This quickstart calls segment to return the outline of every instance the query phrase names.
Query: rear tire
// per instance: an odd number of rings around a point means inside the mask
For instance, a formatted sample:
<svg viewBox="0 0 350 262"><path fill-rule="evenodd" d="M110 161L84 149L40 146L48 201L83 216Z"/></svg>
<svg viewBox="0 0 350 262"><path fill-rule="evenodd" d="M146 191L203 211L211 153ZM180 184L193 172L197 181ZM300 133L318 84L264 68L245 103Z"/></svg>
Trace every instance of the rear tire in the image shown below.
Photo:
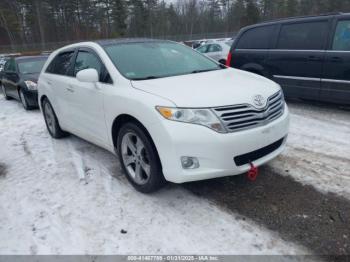
<svg viewBox="0 0 350 262"><path fill-rule="evenodd" d="M62 130L60 126L56 115L51 104L47 98L45 98L42 103L42 109L44 117L48 132L49 132L52 137L57 139L65 137L69 134L68 133Z"/></svg>
<svg viewBox="0 0 350 262"><path fill-rule="evenodd" d="M128 180L137 191L144 193L151 193L157 191L167 183L163 175L160 160L156 149L150 137L141 125L130 121L122 126L118 135L117 144L119 160Z"/></svg>
<svg viewBox="0 0 350 262"><path fill-rule="evenodd" d="M251 73L259 75L265 77L263 73L259 71L255 70L245 70Z"/></svg>
<svg viewBox="0 0 350 262"><path fill-rule="evenodd" d="M7 96L5 88L1 82L1 86L2 92L4 96L5 100L10 100L11 98Z"/></svg>

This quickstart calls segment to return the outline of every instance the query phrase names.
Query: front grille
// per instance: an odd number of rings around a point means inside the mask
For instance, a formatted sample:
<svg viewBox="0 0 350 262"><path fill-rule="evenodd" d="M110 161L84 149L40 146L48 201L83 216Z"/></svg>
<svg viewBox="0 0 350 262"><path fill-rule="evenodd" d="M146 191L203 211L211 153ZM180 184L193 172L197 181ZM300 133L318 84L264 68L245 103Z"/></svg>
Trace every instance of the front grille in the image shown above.
<svg viewBox="0 0 350 262"><path fill-rule="evenodd" d="M283 138L267 146L251 152L241 155L234 157L235 164L238 166L240 166L244 165L261 158L271 153L276 150L282 145L284 138Z"/></svg>
<svg viewBox="0 0 350 262"><path fill-rule="evenodd" d="M269 97L265 108L258 109L253 106L249 104L245 104L229 106L215 108L213 109L216 115L218 116L225 126L225 127L229 132L233 132L245 129L251 128L269 123L276 119L282 115L284 111L284 102L282 90Z"/></svg>

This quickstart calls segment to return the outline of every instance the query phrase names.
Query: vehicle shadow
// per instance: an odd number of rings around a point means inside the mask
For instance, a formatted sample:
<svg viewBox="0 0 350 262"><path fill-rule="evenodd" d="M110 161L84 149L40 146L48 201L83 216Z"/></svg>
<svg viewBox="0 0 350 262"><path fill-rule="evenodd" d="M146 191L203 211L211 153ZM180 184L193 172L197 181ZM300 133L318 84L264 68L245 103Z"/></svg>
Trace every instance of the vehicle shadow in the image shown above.
<svg viewBox="0 0 350 262"><path fill-rule="evenodd" d="M185 184L184 187L195 194L205 198L226 209L242 215L242 220L248 218L269 229L278 232L283 239L287 241L294 241L308 248L317 255L343 255L350 254L350 201L332 193L322 193L315 190L312 186L304 185L294 180L290 177L286 175L281 175L277 173L269 166L260 167L260 174L255 183L248 181L244 175L216 179Z"/></svg>
<svg viewBox="0 0 350 262"><path fill-rule="evenodd" d="M4 164L0 163L0 178L7 176L6 175L6 166Z"/></svg>

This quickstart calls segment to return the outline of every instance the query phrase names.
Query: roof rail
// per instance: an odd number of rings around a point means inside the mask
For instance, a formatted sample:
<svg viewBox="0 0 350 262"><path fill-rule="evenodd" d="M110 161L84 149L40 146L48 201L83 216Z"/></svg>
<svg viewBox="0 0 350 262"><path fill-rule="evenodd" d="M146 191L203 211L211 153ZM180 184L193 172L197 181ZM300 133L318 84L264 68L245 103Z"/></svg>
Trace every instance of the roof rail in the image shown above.
<svg viewBox="0 0 350 262"><path fill-rule="evenodd" d="M324 13L316 15L311 15L299 16L289 17L273 19L260 22L260 23L264 23L275 22L289 20L295 19L308 18L324 16L328 16L337 15L346 14L342 12L330 12L328 13Z"/></svg>

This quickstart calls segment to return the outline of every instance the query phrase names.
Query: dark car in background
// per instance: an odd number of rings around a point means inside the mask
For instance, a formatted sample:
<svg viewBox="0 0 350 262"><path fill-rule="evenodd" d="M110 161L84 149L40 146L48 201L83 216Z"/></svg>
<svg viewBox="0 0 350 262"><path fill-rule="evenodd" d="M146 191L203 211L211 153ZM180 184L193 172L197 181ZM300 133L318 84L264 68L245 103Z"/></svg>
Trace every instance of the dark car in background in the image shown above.
<svg viewBox="0 0 350 262"><path fill-rule="evenodd" d="M1 86L3 94L6 99L14 98L22 102L24 108L27 110L35 108L38 108L37 95L37 84L38 78L42 68L48 57L46 56L27 56L21 57L11 58L6 62L2 76L1 82Z"/></svg>
<svg viewBox="0 0 350 262"><path fill-rule="evenodd" d="M1 84L1 80L3 75L4 69L4 67L6 63L9 59L9 57L4 56L0 56L0 86Z"/></svg>
<svg viewBox="0 0 350 262"><path fill-rule="evenodd" d="M337 13L318 16L283 19L259 24L247 27L241 30L231 48L227 61L228 66L252 72L274 80L282 86L286 97L307 99L345 104L350 104L350 14Z"/></svg>

